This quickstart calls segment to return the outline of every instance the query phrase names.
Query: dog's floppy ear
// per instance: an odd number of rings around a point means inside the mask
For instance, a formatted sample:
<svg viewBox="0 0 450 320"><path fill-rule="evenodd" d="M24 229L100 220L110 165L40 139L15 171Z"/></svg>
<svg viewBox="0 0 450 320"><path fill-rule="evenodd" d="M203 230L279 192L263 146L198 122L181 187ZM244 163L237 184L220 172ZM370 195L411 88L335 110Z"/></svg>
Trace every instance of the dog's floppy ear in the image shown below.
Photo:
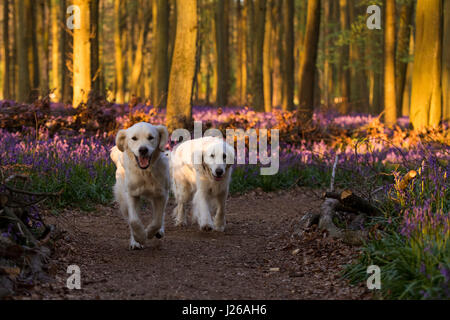
<svg viewBox="0 0 450 320"><path fill-rule="evenodd" d="M166 126L160 125L156 126L156 127L159 133L159 139L160 137L159 144L158 148L159 146L160 151L163 151L168 141L169 135Z"/></svg>
<svg viewBox="0 0 450 320"><path fill-rule="evenodd" d="M119 131L116 136L116 145L121 152L124 152L125 148L126 130L123 129Z"/></svg>

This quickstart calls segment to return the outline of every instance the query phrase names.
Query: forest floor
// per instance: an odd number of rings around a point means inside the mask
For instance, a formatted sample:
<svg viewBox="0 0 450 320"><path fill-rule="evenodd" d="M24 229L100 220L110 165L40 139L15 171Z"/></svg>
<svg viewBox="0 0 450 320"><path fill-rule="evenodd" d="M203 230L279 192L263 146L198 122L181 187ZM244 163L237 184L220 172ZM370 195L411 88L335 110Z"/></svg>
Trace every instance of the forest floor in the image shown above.
<svg viewBox="0 0 450 320"><path fill-rule="evenodd" d="M143 250L132 251L128 249L129 229L115 206L99 206L94 212L84 212L76 210L66 210L56 215L49 212L44 215L45 221L65 231L63 239L56 242L49 272L54 281L38 285L16 298L31 299L370 299L372 295L363 284L354 287L341 278L341 270L358 255L359 248L346 245L339 240L335 240L314 229L307 232L299 240L292 236L302 215L307 212L319 210L321 201L314 198L310 191L300 188L290 190L267 193L258 190L229 198L227 202L227 226L225 232L200 232L197 226L175 227L170 214L174 206L174 200L170 198L166 218L166 234L162 240L149 240ZM81 271L81 290L66 289L67 266L77 264ZM143 219L147 224L151 215L144 210Z"/></svg>

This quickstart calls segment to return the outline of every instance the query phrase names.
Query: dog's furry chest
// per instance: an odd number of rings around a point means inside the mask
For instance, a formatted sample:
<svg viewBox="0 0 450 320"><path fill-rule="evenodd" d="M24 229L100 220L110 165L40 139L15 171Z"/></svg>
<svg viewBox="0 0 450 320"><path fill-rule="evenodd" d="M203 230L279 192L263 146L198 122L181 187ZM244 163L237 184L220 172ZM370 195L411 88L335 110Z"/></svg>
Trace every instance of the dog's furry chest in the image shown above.
<svg viewBox="0 0 450 320"><path fill-rule="evenodd" d="M128 186L128 190L129 194L136 197L145 196L156 196L165 194L165 190L163 182L159 182L150 175L150 173L147 173L144 175L136 177L132 180L129 180L127 184Z"/></svg>

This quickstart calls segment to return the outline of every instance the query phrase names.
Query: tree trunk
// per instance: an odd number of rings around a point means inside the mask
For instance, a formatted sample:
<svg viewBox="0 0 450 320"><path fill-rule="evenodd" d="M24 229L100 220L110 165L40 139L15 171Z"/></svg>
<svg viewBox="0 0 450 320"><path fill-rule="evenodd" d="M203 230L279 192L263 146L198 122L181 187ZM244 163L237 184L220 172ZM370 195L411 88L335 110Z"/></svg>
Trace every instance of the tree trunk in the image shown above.
<svg viewBox="0 0 450 320"><path fill-rule="evenodd" d="M274 6L274 14L272 26L274 27L273 46L273 101L273 106L281 107L283 103L283 80L282 80L285 68L283 56L283 24L278 22L283 20L282 7L283 9L283 1L276 1L273 6Z"/></svg>
<svg viewBox="0 0 450 320"><path fill-rule="evenodd" d="M91 41L91 72L92 90L97 94L104 95L101 91L101 74L99 51L99 26L100 28L99 20L99 4L100 0L91 0L90 5Z"/></svg>
<svg viewBox="0 0 450 320"><path fill-rule="evenodd" d="M191 98L195 74L196 58L196 46L198 22L197 15L197 0L189 1L177 1L177 24L175 44L170 74L167 107L166 123L169 129L182 128L185 124L191 120L191 115L192 103Z"/></svg>
<svg viewBox="0 0 450 320"><path fill-rule="evenodd" d="M395 0L385 0L385 19L384 42L384 107L385 112L384 117L385 122L389 127L395 124L397 120L396 93L395 88Z"/></svg>
<svg viewBox="0 0 450 320"><path fill-rule="evenodd" d="M306 34L304 43L305 47L300 67L300 74L299 79L300 83L299 94L299 110L298 117L301 122L311 121L314 108L314 90L317 52L318 50L319 32L317 32L320 28L320 0L309 0L308 3L306 30Z"/></svg>
<svg viewBox="0 0 450 320"><path fill-rule="evenodd" d="M16 22L17 28L17 35L16 33L17 41L17 53L18 75L17 83L18 89L18 93L17 98L18 102L28 102L30 94L29 64L28 61L26 37L26 26L24 22L26 15L26 9L25 2L29 0L16 0L16 10L17 18Z"/></svg>
<svg viewBox="0 0 450 320"><path fill-rule="evenodd" d="M283 110L292 110L294 106L294 54L294 0L283 0L282 10L283 22L283 63L285 67L285 70L283 74L283 99L282 106ZM316 29L317 34L320 29Z"/></svg>
<svg viewBox="0 0 450 320"><path fill-rule="evenodd" d="M150 22L152 17L151 11L151 7L145 5L145 0L140 0L139 5L140 9L138 11L138 21L139 29L138 40L132 65L130 81L130 94L137 96L139 95L139 85L142 75L144 56L144 50L149 29Z"/></svg>
<svg viewBox="0 0 450 320"><path fill-rule="evenodd" d="M409 55L409 44L411 29L411 24L413 9L413 2L409 2L402 5L400 12L397 41L396 60L396 72L396 96L397 116L402 114L403 97L403 93L405 89L408 61L406 61Z"/></svg>
<svg viewBox="0 0 450 320"><path fill-rule="evenodd" d="M52 55L51 62L52 60L52 71L51 90L53 91L52 100L54 102L61 101L62 88L61 69L61 47L62 47L60 42L61 38L61 34L64 30L61 31L61 27L60 24L62 20L61 17L61 12L60 5L58 0L51 0L51 21L52 43L51 55Z"/></svg>
<svg viewBox="0 0 450 320"><path fill-rule="evenodd" d="M437 126L441 119L442 98L441 85L441 66L442 44L442 31L441 27L442 11L442 1L438 0L418 0L417 4L416 21L416 42L411 101L411 121L415 129L419 129L428 126Z"/></svg>
<svg viewBox="0 0 450 320"><path fill-rule="evenodd" d="M273 0L267 0L267 5L266 12L264 37L263 58L263 74L264 96L264 104L265 112L270 112L272 109L272 64L271 66L272 58L272 20L271 16L272 12Z"/></svg>
<svg viewBox="0 0 450 320"><path fill-rule="evenodd" d="M153 74L153 98L152 98L154 106L166 106L167 100L167 93L169 77L169 63L168 59L169 33L169 10L170 8L167 0L155 0L153 4L154 8L153 23L154 40L153 45L154 55Z"/></svg>
<svg viewBox="0 0 450 320"><path fill-rule="evenodd" d="M72 100L73 96L73 33L65 27L66 25L66 19L67 15L66 12L68 1L66 0L60 0L61 20L60 22L63 27L61 29L61 38L60 42L61 46L61 61L62 67L61 74L62 96L61 101L68 102Z"/></svg>
<svg viewBox="0 0 450 320"><path fill-rule="evenodd" d="M73 107L76 108L82 103L86 103L90 92L91 87L90 52L90 11L89 4L90 0L74 0L74 4L80 6L80 29L75 28L73 31L74 38L73 43Z"/></svg>
<svg viewBox="0 0 450 320"><path fill-rule="evenodd" d="M236 85L237 89L238 104L243 106L246 102L247 80L247 71L246 38L246 23L247 17L246 8L241 5L241 0L236 0L237 12L237 40L238 44L237 73L237 81Z"/></svg>
<svg viewBox="0 0 450 320"><path fill-rule="evenodd" d="M330 104L332 93L332 70L329 57L330 53L330 44L329 37L330 31L331 7L332 3L329 1L324 1L323 4L324 26L323 24L324 48L324 60L323 83L323 87L324 103L327 108Z"/></svg>
<svg viewBox="0 0 450 320"><path fill-rule="evenodd" d="M339 77L340 93L342 100L340 105L339 110L342 114L346 114L351 110L349 105L350 101L350 74L348 66L349 62L349 45L343 45L341 51ZM349 29L348 12L348 5L347 0L339 0L340 23L341 31L347 30Z"/></svg>
<svg viewBox="0 0 450 320"><path fill-rule="evenodd" d="M442 81L443 103L443 120L450 121L450 0L443 0L443 33L442 56Z"/></svg>
<svg viewBox="0 0 450 320"><path fill-rule="evenodd" d="M253 29L250 29L252 36L252 90L251 94L252 100L252 107L257 111L264 111L264 99L263 76L263 56L264 34L266 0L254 0L253 7Z"/></svg>
<svg viewBox="0 0 450 320"><path fill-rule="evenodd" d="M39 81L40 93L42 97L49 95L49 24L46 23L49 21L49 1L45 0L41 0L38 4L38 14L37 12L39 30L38 33L38 44L39 48L38 52L39 56L39 61L41 61L41 69Z"/></svg>
<svg viewBox="0 0 450 320"><path fill-rule="evenodd" d="M37 17L38 13L38 1L34 0L30 0L30 2L27 6L27 15L28 17L26 25L27 39L31 41L29 43L27 40L29 52L29 61L30 80L32 87L33 96L33 100L38 97L37 93L39 92L40 68L40 63L38 51L38 36L36 30L38 27L38 21Z"/></svg>
<svg viewBox="0 0 450 320"><path fill-rule="evenodd" d="M11 80L10 75L10 70L11 66L10 65L9 32L9 0L3 0L3 34L4 52L3 50L4 58L4 64L3 87L3 99L11 99L10 80Z"/></svg>
<svg viewBox="0 0 450 320"><path fill-rule="evenodd" d="M122 15L121 13L121 9L123 6L123 0L114 0L114 36L115 58L115 102L119 104L124 104L124 70L123 47L121 35L122 27L123 23L121 20Z"/></svg>
<svg viewBox="0 0 450 320"><path fill-rule="evenodd" d="M217 92L216 101L219 106L226 106L228 101L229 81L229 24L228 20L229 16L229 0L217 0L215 7L215 34L216 40L215 42L216 56Z"/></svg>

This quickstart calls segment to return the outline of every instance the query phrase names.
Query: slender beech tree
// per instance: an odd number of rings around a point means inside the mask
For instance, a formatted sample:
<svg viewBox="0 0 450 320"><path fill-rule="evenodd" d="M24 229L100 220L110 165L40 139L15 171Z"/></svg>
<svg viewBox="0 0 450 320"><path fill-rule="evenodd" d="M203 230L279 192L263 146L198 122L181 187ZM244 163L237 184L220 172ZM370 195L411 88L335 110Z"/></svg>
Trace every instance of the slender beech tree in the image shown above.
<svg viewBox="0 0 450 320"><path fill-rule="evenodd" d="M351 110L349 105L350 101L350 72L348 67L349 61L349 45L346 44L342 46L340 56L341 57L339 67L340 67L339 74L339 78L340 92L342 100L339 109L341 113L346 114ZM348 0L339 0L339 8L340 26L342 31L349 29L348 6Z"/></svg>
<svg viewBox="0 0 450 320"><path fill-rule="evenodd" d="M252 83L251 102L255 110L260 111L264 110L263 66L263 55L264 35L266 3L266 0L254 0L253 7L252 25L253 29L250 30L252 41Z"/></svg>
<svg viewBox="0 0 450 320"><path fill-rule="evenodd" d="M267 0L266 14L265 23L264 42L263 53L263 73L264 95L264 108L266 112L270 112L272 109L272 47L273 43L272 38L272 12L273 0Z"/></svg>
<svg viewBox="0 0 450 320"><path fill-rule="evenodd" d="M9 0L3 0L3 37L4 49L3 53L4 55L4 60L3 91L3 95L4 99L11 99L10 74L10 68L11 70L10 61L9 35Z"/></svg>
<svg viewBox="0 0 450 320"><path fill-rule="evenodd" d="M24 22L26 18L26 4L25 2L30 0L15 0L15 11L17 14L16 24L17 50L18 78L18 91L17 100L20 102L27 102L29 98L30 94L30 88L29 67L27 51L26 32L26 26Z"/></svg>
<svg viewBox="0 0 450 320"><path fill-rule="evenodd" d="M316 31L320 29L320 0L308 0L306 30L304 45L305 46L301 61L299 79L300 83L299 94L299 107L298 118L300 122L310 121L312 118L314 107L314 89L316 69L316 63L319 38L319 32Z"/></svg>
<svg viewBox="0 0 450 320"><path fill-rule="evenodd" d="M416 12L416 45L412 85L410 118L414 128L419 129L428 126L437 126L441 119L442 97L441 76L442 36L441 22L442 20L442 0L418 0Z"/></svg>
<svg viewBox="0 0 450 320"><path fill-rule="evenodd" d="M39 84L40 92L41 96L47 96L49 93L49 30L47 22L49 15L49 6L48 8L49 1L45 0L40 0L37 4L37 13L36 11L38 30L37 34L38 40L38 57L41 64L41 69L39 73Z"/></svg>
<svg viewBox="0 0 450 320"><path fill-rule="evenodd" d="M283 97L282 106L283 110L292 110L294 106L294 101L293 103L294 95L294 0L283 0L283 4L282 8L283 16L283 63L285 68L283 75L283 86L282 84L283 92ZM317 34L319 29L316 29Z"/></svg>
<svg viewBox="0 0 450 320"><path fill-rule="evenodd" d="M238 103L243 106L246 102L247 80L247 66L246 33L246 24L247 18L246 7L242 5L241 0L236 0L237 18L237 38L238 46L237 69L237 89Z"/></svg>
<svg viewBox="0 0 450 320"><path fill-rule="evenodd" d="M168 0L154 0L153 5L153 27L154 36L153 47L154 52L153 73L153 91L153 105L158 106L166 106L168 86L169 76L169 57L168 53L169 43L169 11L170 9Z"/></svg>
<svg viewBox="0 0 450 320"><path fill-rule="evenodd" d="M411 0L401 5L399 16L399 20L397 37L396 42L397 43L395 67L396 87L396 97L397 115L402 115L403 98L403 94L405 89L406 81L406 76L408 63L407 58L409 55L409 45L411 29L411 23L414 3Z"/></svg>
<svg viewBox="0 0 450 320"><path fill-rule="evenodd" d="M443 119L449 121L450 121L450 0L443 0L443 33L442 56L442 78L443 106Z"/></svg>
<svg viewBox="0 0 450 320"><path fill-rule="evenodd" d="M92 83L91 86L93 91L97 94L102 94L101 89L101 80L102 78L100 72L101 72L100 63L99 32L100 32L99 27L100 27L99 20L100 0L90 0L90 13L91 35L91 79Z"/></svg>
<svg viewBox="0 0 450 320"><path fill-rule="evenodd" d="M229 89L229 20L229 4L230 0L216 0L215 9L215 33L216 39L215 43L216 55L216 72L217 76L216 81L217 92L216 101L219 106L227 106Z"/></svg>
<svg viewBox="0 0 450 320"><path fill-rule="evenodd" d="M384 112L385 110L384 119L386 124L391 126L396 123L397 119L396 97L395 84L395 0L386 0L385 5L384 51Z"/></svg>
<svg viewBox="0 0 450 320"><path fill-rule="evenodd" d="M177 23L175 43L170 74L167 104L167 110L166 123L170 131L171 130L182 127L191 120L192 100L192 95L195 72L196 58L196 48L198 21L197 14L197 0L191 0L189 1L177 1Z"/></svg>
<svg viewBox="0 0 450 320"><path fill-rule="evenodd" d="M66 31L61 31L61 25L62 21L61 16L61 11L60 7L59 0L51 0L51 32L52 36L51 61L52 66L51 67L52 72L51 77L51 88L53 92L53 101L56 102L61 100L62 92L62 74L61 76L62 68L62 62L61 60L62 56L61 54L62 48L60 40L61 40L61 33Z"/></svg>
<svg viewBox="0 0 450 320"><path fill-rule="evenodd" d="M124 84L124 67L123 46L122 39L123 21L121 21L122 15L121 10L124 5L123 0L114 0L114 35L115 69L115 99L117 104L123 104L125 99Z"/></svg>
<svg viewBox="0 0 450 320"><path fill-rule="evenodd" d="M91 52L90 47L90 8L89 4L90 0L74 0L74 4L80 7L80 28L74 28L73 33L73 107L77 108L82 103L86 103L91 89L91 65L90 56Z"/></svg>

